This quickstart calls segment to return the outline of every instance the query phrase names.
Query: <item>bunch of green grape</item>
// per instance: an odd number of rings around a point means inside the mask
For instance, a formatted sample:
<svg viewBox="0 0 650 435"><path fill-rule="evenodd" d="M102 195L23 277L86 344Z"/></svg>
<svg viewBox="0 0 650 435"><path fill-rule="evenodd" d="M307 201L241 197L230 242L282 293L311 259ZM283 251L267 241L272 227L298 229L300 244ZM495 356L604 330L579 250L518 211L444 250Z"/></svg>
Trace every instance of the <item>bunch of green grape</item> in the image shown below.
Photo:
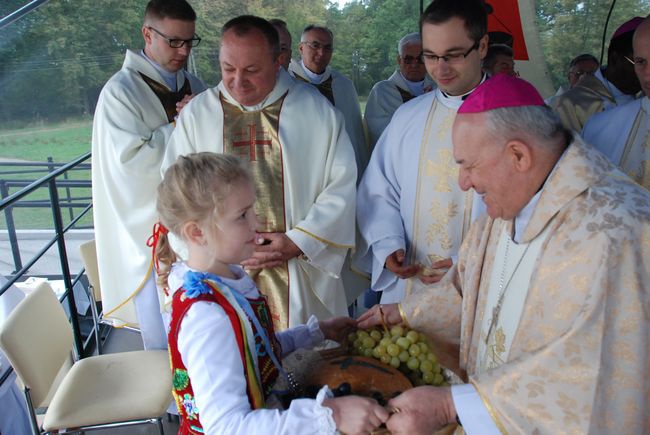
<svg viewBox="0 0 650 435"><path fill-rule="evenodd" d="M348 339L353 351L362 356L373 357L384 363L400 370L408 376L414 385L444 385L445 381L439 364L436 357L430 349L424 334L396 325L388 331L383 331L378 329L364 330L358 330L349 334Z"/></svg>

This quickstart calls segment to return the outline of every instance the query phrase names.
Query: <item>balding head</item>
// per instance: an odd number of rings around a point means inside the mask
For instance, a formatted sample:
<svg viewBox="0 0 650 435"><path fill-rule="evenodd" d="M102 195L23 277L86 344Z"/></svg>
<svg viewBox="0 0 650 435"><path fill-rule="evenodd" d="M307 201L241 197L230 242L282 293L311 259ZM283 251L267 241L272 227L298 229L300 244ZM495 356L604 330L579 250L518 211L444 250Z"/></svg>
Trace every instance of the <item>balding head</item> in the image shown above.
<svg viewBox="0 0 650 435"><path fill-rule="evenodd" d="M489 217L508 220L514 218L538 191L571 139L566 133L557 115L547 106L535 88L526 81L499 73L481 85L462 103L454 122L452 133L454 159L459 165L459 185L464 190L472 189L483 196Z"/></svg>
<svg viewBox="0 0 650 435"><path fill-rule="evenodd" d="M650 59L650 16L645 18L636 30L633 37L633 56L635 72L637 76L643 91L647 97L650 97L650 68L647 63Z"/></svg>

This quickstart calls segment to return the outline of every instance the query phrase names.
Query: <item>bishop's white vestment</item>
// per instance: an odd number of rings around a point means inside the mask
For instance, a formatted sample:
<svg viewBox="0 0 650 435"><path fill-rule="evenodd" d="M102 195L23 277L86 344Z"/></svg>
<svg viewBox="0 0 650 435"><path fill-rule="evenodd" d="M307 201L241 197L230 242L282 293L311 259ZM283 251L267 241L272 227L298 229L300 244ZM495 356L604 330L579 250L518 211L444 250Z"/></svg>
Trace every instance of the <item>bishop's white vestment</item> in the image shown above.
<svg viewBox="0 0 650 435"><path fill-rule="evenodd" d="M104 317L117 325L139 326L133 299L148 281L152 281L152 250L146 244L157 218L155 207L155 191L161 179L160 168L167 143L174 127L175 102L185 94L201 92L206 88L199 79L182 70L176 73L177 91L172 91L156 69L141 53L127 50L122 69L110 78L100 94L94 117L92 140L92 190L95 233ZM161 310L155 306L158 317Z"/></svg>
<svg viewBox="0 0 650 435"><path fill-rule="evenodd" d="M328 66L323 74L320 76L322 81L315 83L311 81L303 66L301 61L292 60L289 66L289 72L294 75L297 79L310 83L318 89L320 93L330 101L336 108L342 112L345 123L345 127L353 147L357 164L358 178L360 178L368 163L370 156L370 151L366 142L359 102L357 92L352 81L338 71L332 69ZM313 119L312 123L318 121Z"/></svg>
<svg viewBox="0 0 650 435"><path fill-rule="evenodd" d="M470 384L451 388L470 388L477 392L482 407L502 433L550 434L648 433L650 429L646 403L650 388L648 377L648 338L650 331L648 284L650 280L650 193L625 176L600 153L576 138L558 162L545 183L528 220L516 244L510 238L513 233L513 222L482 217L473 225L461 249L458 262L439 283L411 294L400 305L410 326L427 334L442 364L455 369ZM475 417L456 402L457 412L464 426Z"/></svg>
<svg viewBox="0 0 650 435"><path fill-rule="evenodd" d="M261 222L261 232L284 232L305 254L290 260L282 267L250 272L261 292L267 296L277 332L304 322L312 315L323 318L347 314L346 296L339 276L346 254L354 245L355 231L354 227L356 168L353 151L345 129L342 115L308 85L290 77L286 71L280 69L275 87L264 101L255 107L243 107L229 94L223 82L193 99L180 114L164 160L163 169L170 166L178 156L203 151L233 154L250 163L258 193L256 210Z"/></svg>
<svg viewBox="0 0 650 435"><path fill-rule="evenodd" d="M435 88L435 84L427 75L422 82L422 87L419 93L413 94L406 81L398 69L388 79L377 82L370 91L364 113L364 120L367 127L371 151L374 146L389 123L394 113L398 107L416 97Z"/></svg>
<svg viewBox="0 0 650 435"><path fill-rule="evenodd" d="M427 269L435 261L456 256L471 222L485 207L472 191L463 193L458 184L458 167L453 158L451 132L456 113L463 101L461 97L448 97L438 89L407 102L398 108L376 147L358 190L357 201L357 217L361 240L355 258L358 267L371 275L371 288L376 291L383 291L381 303L398 302L413 289L424 286L418 276L402 280L384 267L387 256L400 249L405 249L407 264L419 264Z"/></svg>
<svg viewBox="0 0 650 435"><path fill-rule="evenodd" d="M650 98L646 96L608 111L594 115L587 121L582 136L587 143L593 146L607 156L611 162L618 166L633 179L650 191Z"/></svg>

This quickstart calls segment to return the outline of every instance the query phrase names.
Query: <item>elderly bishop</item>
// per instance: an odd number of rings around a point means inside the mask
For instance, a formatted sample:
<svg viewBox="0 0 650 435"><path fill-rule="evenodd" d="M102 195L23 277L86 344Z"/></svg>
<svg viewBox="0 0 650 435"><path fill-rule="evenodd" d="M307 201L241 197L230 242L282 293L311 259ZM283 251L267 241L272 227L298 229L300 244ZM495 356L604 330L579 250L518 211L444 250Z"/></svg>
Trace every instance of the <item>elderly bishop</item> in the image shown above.
<svg viewBox="0 0 650 435"><path fill-rule="evenodd" d="M403 410L386 423L392 433L430 433L435 428L459 420L468 434L514 433L541 434L574 433L648 433L650 429L646 404L649 391L647 342L650 331L648 285L650 278L650 194L619 171L604 156L564 129L558 117L548 108L532 85L518 78L500 74L481 85L461 106L453 130L454 158L460 167L459 183L463 189L473 188L483 196L489 214L475 222L462 246L457 265L436 286L413 293L402 302L401 311L394 305L383 307L384 317L389 324L405 321L435 340L449 325L459 325L460 373L468 383L444 388L426 386L408 390L388 404ZM432 295L447 291L461 309L460 314L439 311ZM379 306L362 318L362 326L380 322Z"/></svg>

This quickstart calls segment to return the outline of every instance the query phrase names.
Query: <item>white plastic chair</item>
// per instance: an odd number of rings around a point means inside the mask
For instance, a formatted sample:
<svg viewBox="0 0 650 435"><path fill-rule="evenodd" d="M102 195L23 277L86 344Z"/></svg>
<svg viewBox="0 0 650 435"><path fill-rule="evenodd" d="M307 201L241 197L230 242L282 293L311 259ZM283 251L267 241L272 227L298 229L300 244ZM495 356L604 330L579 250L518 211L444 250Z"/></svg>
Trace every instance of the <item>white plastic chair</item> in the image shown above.
<svg viewBox="0 0 650 435"><path fill-rule="evenodd" d="M0 329L0 345L23 385L32 425L35 434L52 431L62 433L100 428L148 423L157 423L160 434L164 433L161 419L171 402L171 371L167 352L163 350L126 352L89 357L75 362L67 370L73 347L73 332L65 313L49 284L43 282L15 308ZM35 408L47 407L42 425L38 423Z"/></svg>

